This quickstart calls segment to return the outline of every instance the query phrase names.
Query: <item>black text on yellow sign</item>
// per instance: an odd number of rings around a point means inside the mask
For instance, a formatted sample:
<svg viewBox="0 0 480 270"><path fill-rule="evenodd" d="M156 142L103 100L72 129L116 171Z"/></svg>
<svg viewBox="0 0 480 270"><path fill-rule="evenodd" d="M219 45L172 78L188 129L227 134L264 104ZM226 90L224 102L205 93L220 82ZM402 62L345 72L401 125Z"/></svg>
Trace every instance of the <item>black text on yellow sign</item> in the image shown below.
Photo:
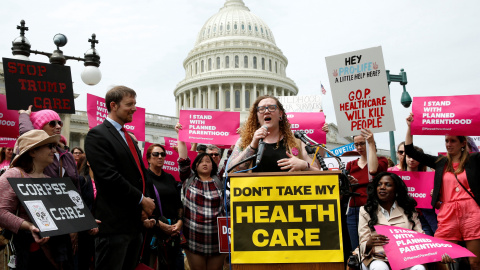
<svg viewBox="0 0 480 270"><path fill-rule="evenodd" d="M233 221L235 230L234 239L234 251L291 250L336 250L340 249L338 212L336 200L298 200L294 201L233 202Z"/></svg>

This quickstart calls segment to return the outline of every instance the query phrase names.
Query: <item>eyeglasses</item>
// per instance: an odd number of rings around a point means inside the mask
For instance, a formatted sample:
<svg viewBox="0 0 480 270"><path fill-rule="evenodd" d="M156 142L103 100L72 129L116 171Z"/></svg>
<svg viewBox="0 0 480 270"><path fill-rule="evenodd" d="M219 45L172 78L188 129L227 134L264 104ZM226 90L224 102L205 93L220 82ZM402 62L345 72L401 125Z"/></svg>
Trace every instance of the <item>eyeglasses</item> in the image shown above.
<svg viewBox="0 0 480 270"><path fill-rule="evenodd" d="M209 153L208 155L212 157L216 157L220 155L219 153Z"/></svg>
<svg viewBox="0 0 480 270"><path fill-rule="evenodd" d="M400 150L396 152L399 154L400 155L404 155L405 151Z"/></svg>
<svg viewBox="0 0 480 270"><path fill-rule="evenodd" d="M53 120L49 122L48 123L48 124L50 127L55 128L57 124L61 127L63 127L63 122L61 121Z"/></svg>
<svg viewBox="0 0 480 270"><path fill-rule="evenodd" d="M269 112L273 112L277 110L278 106L276 105L269 105L267 106L261 106L257 107L257 111L262 114L265 113L265 112L267 108Z"/></svg>
<svg viewBox="0 0 480 270"><path fill-rule="evenodd" d="M166 157L166 153L164 152L152 152L151 155L155 157L161 156L162 157Z"/></svg>
<svg viewBox="0 0 480 270"><path fill-rule="evenodd" d="M83 153L81 152L75 152L72 154L77 155L79 155Z"/></svg>
<svg viewBox="0 0 480 270"><path fill-rule="evenodd" d="M355 143L354 146L357 147L361 146L365 146L367 144L364 142L360 142L362 143Z"/></svg>

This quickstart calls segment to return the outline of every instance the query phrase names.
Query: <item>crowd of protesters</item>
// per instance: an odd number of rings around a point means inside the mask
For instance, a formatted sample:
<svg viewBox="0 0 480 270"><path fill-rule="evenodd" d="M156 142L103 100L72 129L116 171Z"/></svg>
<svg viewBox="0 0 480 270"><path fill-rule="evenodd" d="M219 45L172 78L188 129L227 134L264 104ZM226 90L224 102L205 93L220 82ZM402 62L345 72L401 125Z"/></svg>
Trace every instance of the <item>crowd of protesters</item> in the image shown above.
<svg viewBox="0 0 480 270"><path fill-rule="evenodd" d="M105 98L108 116L104 123L90 130L85 141L85 150L80 147L68 148L68 142L60 135L63 123L59 115L50 109L32 112L30 108L19 111L20 136L14 148L6 147L0 150L0 169L4 169L0 181L0 225L3 237L11 239L16 255L16 269L134 269L140 264L156 269L223 269L227 255L219 252L217 218L226 215L225 172L229 163L236 164L257 152L261 141L265 146L262 161L258 164L253 161L243 163L233 171L274 172L319 171L321 166L306 149L305 144L293 136L285 110L277 98L270 96L259 96L251 107L248 118L239 130L240 138L231 149L222 150L214 145L192 145L198 154L194 160L190 160L186 143L178 139L177 147L180 183L163 169L167 152L164 145L153 144L145 150L148 165L143 164L142 157L136 138L122 127L131 121L136 109L136 92L126 86L117 86L108 91ZM353 140L358 159L346 163L352 190L357 195L342 199L342 209L346 209L345 223L347 244L343 248L348 252L353 250L359 256L362 269L390 269L383 248L389 239L375 232L375 224L391 224L424 233L455 243L462 243L477 256L467 258L471 269L480 269L480 183L480 155L471 138L463 136L445 136L446 155L431 156L413 144L410 125L415 118L411 114L407 119L408 131L404 142L398 144L397 153L399 163L389 166L386 158L378 156L373 132L363 129ZM42 238L38 234L39 230L31 221L6 178L51 178L68 177L82 196L84 203L96 219L98 227L88 231ZM407 188L395 171L426 171L428 167L435 171L434 187L431 193L433 209L418 209L415 201L407 195ZM445 253L442 263L454 263ZM425 269L425 265L417 265L410 269ZM182 128L182 123L176 123L177 134ZM2 253L0 267L4 265ZM326 124L322 130L329 132ZM15 237L9 238L7 231Z"/></svg>

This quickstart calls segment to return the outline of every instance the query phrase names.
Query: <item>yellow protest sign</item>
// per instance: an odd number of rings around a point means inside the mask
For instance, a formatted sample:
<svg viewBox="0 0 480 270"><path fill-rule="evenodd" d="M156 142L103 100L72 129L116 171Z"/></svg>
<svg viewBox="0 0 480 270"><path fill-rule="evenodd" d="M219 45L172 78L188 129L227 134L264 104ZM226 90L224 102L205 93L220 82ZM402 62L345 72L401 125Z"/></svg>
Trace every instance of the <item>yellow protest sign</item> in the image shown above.
<svg viewBox="0 0 480 270"><path fill-rule="evenodd" d="M294 175L282 174L282 176L240 177L232 177L230 194L232 218L232 263L236 264L257 263L302 263L343 262L343 252L341 228L338 175Z"/></svg>

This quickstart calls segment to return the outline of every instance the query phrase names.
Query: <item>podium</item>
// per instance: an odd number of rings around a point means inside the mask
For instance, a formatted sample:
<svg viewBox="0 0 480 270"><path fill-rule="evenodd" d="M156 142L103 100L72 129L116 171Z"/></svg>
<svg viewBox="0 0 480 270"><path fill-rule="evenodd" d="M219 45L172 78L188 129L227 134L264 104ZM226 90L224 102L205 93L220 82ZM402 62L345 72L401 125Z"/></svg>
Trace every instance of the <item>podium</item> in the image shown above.
<svg viewBox="0 0 480 270"><path fill-rule="evenodd" d="M230 203L232 235L231 249L232 253L232 269L240 270L295 269L301 270L314 269L344 269L341 221L339 178L340 171L304 171L299 172L245 173L230 174Z"/></svg>

